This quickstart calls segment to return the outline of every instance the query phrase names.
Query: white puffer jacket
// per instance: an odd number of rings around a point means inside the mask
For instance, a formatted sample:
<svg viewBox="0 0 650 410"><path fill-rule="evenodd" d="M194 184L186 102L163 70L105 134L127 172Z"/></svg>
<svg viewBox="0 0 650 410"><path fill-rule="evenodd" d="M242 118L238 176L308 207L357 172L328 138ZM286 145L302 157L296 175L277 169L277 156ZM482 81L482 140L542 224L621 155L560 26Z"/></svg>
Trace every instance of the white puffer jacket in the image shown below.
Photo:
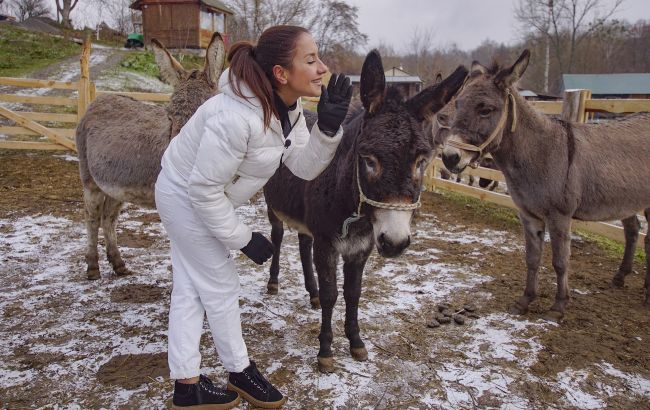
<svg viewBox="0 0 650 410"><path fill-rule="evenodd" d="M296 176L308 180L316 178L329 164L342 137L341 127L333 138L321 132L316 124L309 135L300 101L295 110L289 112L290 122L295 125L286 139L291 141L286 148L280 121L273 115L269 128L265 130L263 124L263 114L260 102L242 81L241 92L251 99L246 99L236 96L229 82L229 70L224 70L219 81L220 93L203 103L168 146L162 158L162 171L169 180L179 186L182 192L186 192L195 211L213 234L228 248L234 250L243 248L251 240L252 230L240 221L234 209L246 202L261 189L283 162Z"/></svg>

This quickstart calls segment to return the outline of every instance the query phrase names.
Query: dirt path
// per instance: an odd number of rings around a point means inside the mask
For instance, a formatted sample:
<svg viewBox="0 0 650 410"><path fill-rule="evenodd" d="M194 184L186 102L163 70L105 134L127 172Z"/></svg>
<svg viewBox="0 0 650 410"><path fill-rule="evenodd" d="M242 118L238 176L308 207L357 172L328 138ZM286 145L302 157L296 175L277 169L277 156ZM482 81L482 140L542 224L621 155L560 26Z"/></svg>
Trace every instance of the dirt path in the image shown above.
<svg viewBox="0 0 650 410"><path fill-rule="evenodd" d="M480 206L437 194L425 194L425 204L415 226L414 243L403 257L385 260L373 254L367 266L360 310L360 326L370 354L368 362L355 362L349 355L343 329L344 310L342 292L334 316L336 373L320 375L315 366L320 313L311 309L302 281L296 235L288 232L283 247L280 295L270 296L265 293L266 272L233 252L240 270L243 327L251 356L290 399L286 408L462 409L467 408L650 408L650 312L642 307L643 264L637 261L624 289L611 289L610 282L620 258L579 237L574 240L570 282L572 302L561 326L540 319L554 297L556 284L547 248L540 277L540 298L525 318L505 314L507 307L522 292L524 264L521 231L507 211L497 218L486 219ZM122 279L111 276L108 264L102 260L102 280L90 282L84 278L85 235L76 163L63 155L0 151L0 340L0 408L53 408L52 396L59 408L163 408L169 405L172 388L166 364L166 320L170 290L169 249L156 213L129 206L121 217L119 236L124 258L136 274ZM466 325L425 326L441 301L459 309L468 302L478 306L478 318L467 318ZM206 328L202 342L203 370L221 384L226 380ZM263 198L238 210L240 216L256 229L269 233Z"/></svg>

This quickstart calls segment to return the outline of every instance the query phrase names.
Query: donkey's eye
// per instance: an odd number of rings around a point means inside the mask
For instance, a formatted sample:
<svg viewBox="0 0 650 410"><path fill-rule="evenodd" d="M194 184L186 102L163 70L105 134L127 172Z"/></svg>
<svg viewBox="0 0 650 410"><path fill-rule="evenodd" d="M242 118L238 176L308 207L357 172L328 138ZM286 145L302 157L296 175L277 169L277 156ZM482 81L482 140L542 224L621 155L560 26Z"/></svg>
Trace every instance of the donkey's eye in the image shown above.
<svg viewBox="0 0 650 410"><path fill-rule="evenodd" d="M438 114L437 117L437 121L442 125L448 125L449 121L449 119L448 115L444 114Z"/></svg>
<svg viewBox="0 0 650 410"><path fill-rule="evenodd" d="M376 161L371 157L363 157L365 164L368 169L373 171L376 169L377 165Z"/></svg>
<svg viewBox="0 0 650 410"><path fill-rule="evenodd" d="M489 107L482 107L484 108L480 108L478 112L480 116L484 117L488 116L492 113L493 109Z"/></svg>

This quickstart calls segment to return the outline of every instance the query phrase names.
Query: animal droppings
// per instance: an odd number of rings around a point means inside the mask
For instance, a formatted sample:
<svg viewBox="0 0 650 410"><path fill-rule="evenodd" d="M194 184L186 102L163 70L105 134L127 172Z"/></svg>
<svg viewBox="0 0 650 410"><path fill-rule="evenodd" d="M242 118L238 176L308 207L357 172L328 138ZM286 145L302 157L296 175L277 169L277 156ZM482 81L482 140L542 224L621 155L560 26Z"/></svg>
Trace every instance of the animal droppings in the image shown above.
<svg viewBox="0 0 650 410"><path fill-rule="evenodd" d="M450 317L444 316L438 319L439 323L444 324L452 323L451 322L452 318Z"/></svg>
<svg viewBox="0 0 650 410"><path fill-rule="evenodd" d="M455 314L453 317L454 321L459 325L461 325L465 324L465 318L463 315L459 314Z"/></svg>
<svg viewBox="0 0 650 410"><path fill-rule="evenodd" d="M432 328L436 328L440 326L440 322L434 318L430 318L427 322L427 327Z"/></svg>
<svg viewBox="0 0 650 410"><path fill-rule="evenodd" d="M463 306L463 309L467 312L475 312L477 309L475 305L471 304L468 303Z"/></svg>
<svg viewBox="0 0 650 410"><path fill-rule="evenodd" d="M441 312L445 311L450 309L450 305L446 303L441 303L437 305L438 311Z"/></svg>

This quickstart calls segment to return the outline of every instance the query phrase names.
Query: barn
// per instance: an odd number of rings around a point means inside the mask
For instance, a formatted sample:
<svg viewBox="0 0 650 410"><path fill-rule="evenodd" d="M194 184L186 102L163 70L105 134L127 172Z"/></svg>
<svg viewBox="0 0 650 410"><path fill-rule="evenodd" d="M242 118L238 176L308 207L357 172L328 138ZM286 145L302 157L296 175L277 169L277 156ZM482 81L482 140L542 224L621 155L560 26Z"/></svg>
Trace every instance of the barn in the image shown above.
<svg viewBox="0 0 650 410"><path fill-rule="evenodd" d="M136 0L129 7L142 13L142 27L145 40L145 44L149 44L154 37L170 48L194 49L207 48L212 35L216 30L226 39L227 19L232 17L233 11L219 0Z"/></svg>

